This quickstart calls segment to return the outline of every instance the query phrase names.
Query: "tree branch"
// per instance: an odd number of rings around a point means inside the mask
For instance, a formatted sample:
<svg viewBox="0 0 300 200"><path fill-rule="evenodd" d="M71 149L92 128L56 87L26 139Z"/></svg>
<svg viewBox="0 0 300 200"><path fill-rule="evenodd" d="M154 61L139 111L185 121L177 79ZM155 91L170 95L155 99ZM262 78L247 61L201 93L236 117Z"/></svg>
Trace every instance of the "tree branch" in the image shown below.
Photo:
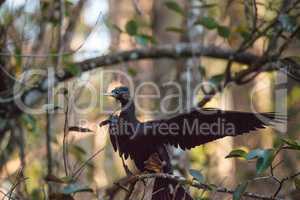
<svg viewBox="0 0 300 200"><path fill-rule="evenodd" d="M73 64L79 67L82 71L86 71L92 69L122 63L122 62L135 61L145 59L158 59L165 58L176 59L190 57L197 57L204 56L222 59L229 59L234 53L235 55L235 50L222 48L213 45L209 46L204 46L200 44L188 43L178 43L173 45L171 44L152 47L135 49L126 51L122 51L105 55L80 62ZM234 61L237 62L249 65L254 61L259 59L260 57L251 53L244 52L240 53L237 53L234 58Z"/></svg>
<svg viewBox="0 0 300 200"><path fill-rule="evenodd" d="M205 56L222 59L229 59L234 53L235 55L233 61L243 63L249 65L256 60L260 60L260 57L255 55L251 53L239 53L235 54L235 51L231 49L226 49L214 46L202 46L201 44L181 43L171 45L163 45L154 47L146 48L135 49L127 51L122 51L105 55L91 59L76 63L71 64L74 66L77 66L81 72L86 72L94 69L106 67L117 64L125 62L134 61L145 59L159 59L161 58L178 59L185 57ZM49 83L54 83L54 85L72 78L76 76L67 71L63 71L60 75L56 74L55 79L50 81L47 77L43 80L36 86L32 88L27 89L21 96L21 97L26 105L33 105L47 92ZM0 104L6 103L13 102L14 98L10 98L14 95L13 94L9 94L4 96L2 94ZM29 55L18 55L21 56L31 56ZM35 55L38 57L39 55Z"/></svg>
<svg viewBox="0 0 300 200"><path fill-rule="evenodd" d="M122 185L126 185L136 181L136 180L140 180L152 178L160 178L172 180L178 183L178 184L187 185L198 189L211 190L211 186L208 185L208 184L196 182L192 180L185 179L185 178L169 174L163 173L155 173L151 174L142 174L134 176L134 178L130 178L122 179ZM254 199L267 200L283 200L280 198L273 197L271 196L267 196L255 193L245 192L242 196L249 197ZM235 191L224 187L217 187L212 190L221 193L233 194L234 192Z"/></svg>

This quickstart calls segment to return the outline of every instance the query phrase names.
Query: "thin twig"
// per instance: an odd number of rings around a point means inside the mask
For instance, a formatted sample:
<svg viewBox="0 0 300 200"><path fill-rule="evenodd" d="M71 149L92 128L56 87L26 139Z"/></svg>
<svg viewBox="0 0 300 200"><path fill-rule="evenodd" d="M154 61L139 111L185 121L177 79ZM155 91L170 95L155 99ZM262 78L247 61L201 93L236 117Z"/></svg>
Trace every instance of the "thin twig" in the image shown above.
<svg viewBox="0 0 300 200"><path fill-rule="evenodd" d="M76 180L78 178L81 172L86 165L94 158L105 149L103 148L101 148L101 149L97 151L89 158L84 162L82 163L80 167L76 170L75 171L72 175L72 178L73 176Z"/></svg>
<svg viewBox="0 0 300 200"><path fill-rule="evenodd" d="M69 112L69 105L70 107L69 103L70 103L69 101L68 94L65 94L65 97L67 101L66 109L65 114L64 130L63 141L63 154L64 168L66 176L68 176L69 172L68 174L68 160L67 143L67 138L69 130L68 128L69 126L68 122Z"/></svg>

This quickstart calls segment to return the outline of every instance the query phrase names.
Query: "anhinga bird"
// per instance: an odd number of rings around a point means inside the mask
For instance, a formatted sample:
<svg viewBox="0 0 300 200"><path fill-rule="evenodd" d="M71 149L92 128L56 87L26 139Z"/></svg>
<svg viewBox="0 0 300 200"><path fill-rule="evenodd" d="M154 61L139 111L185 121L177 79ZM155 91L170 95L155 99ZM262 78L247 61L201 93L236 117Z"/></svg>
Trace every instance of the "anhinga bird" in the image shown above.
<svg viewBox="0 0 300 200"><path fill-rule="evenodd" d="M184 114L180 114L171 118L144 122L140 122L136 117L135 112L135 106L127 87L117 87L109 95L113 97L121 103L122 109L119 116L113 116L108 120L101 123L100 127L108 123L111 142L115 151L119 151L119 155L126 159L129 157L133 160L139 170L144 171L158 173L172 173L170 159L166 145L178 146L183 150L188 149L228 136L237 136L260 128L264 128L274 122L281 122L282 118L277 118L276 113L255 113L232 111L224 111L216 109L196 109ZM169 186L175 187L176 183L169 180L159 178L155 180L153 192L152 200L169 200L173 199L180 200L190 200L192 199L182 187L176 190L176 199Z"/></svg>

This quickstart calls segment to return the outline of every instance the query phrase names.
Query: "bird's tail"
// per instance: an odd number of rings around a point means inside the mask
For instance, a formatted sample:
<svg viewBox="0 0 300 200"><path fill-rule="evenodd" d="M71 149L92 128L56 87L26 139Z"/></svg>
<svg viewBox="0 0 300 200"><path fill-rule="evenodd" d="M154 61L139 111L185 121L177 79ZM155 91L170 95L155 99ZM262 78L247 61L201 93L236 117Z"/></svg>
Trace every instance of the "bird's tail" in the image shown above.
<svg viewBox="0 0 300 200"><path fill-rule="evenodd" d="M183 185L179 185L174 181L168 179L162 178L156 178L154 185L152 196L152 200L193 200L193 199L182 186Z"/></svg>

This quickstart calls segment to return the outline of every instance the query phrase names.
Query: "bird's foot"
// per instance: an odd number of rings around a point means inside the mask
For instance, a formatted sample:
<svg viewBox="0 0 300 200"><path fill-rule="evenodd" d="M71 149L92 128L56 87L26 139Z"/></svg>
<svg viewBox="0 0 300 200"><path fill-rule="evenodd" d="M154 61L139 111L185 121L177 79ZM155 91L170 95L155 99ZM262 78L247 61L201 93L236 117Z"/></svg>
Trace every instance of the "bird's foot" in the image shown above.
<svg viewBox="0 0 300 200"><path fill-rule="evenodd" d="M156 153L152 154L144 163L145 163L145 170L149 172L160 173L163 171L164 164L159 157L160 156Z"/></svg>

